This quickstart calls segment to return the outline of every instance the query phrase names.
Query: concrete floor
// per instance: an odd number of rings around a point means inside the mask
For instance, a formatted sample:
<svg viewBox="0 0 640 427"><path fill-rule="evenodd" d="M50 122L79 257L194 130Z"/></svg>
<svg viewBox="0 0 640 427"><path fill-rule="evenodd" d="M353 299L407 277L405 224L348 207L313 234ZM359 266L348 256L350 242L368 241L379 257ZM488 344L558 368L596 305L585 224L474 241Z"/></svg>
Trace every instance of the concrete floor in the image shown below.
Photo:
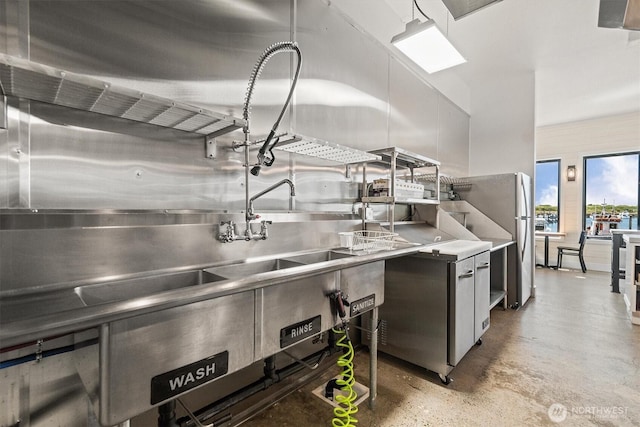
<svg viewBox="0 0 640 427"><path fill-rule="evenodd" d="M536 269L537 297L518 311L494 309L491 314L491 326L483 339L483 344L472 349L451 373L455 381L448 386L442 385L437 375L381 353L378 359L378 397L375 410L371 411L366 403L361 405L357 418L359 427L438 426L528 426L555 425L549 415L549 408L556 403L559 410L553 416L567 416L559 425L640 426L640 326L632 326L626 315L622 295L610 293L609 273L546 270ZM331 426L331 411L328 405L313 395L310 391L340 371L337 367L320 379L295 392L244 424L251 427L318 426ZM369 354L364 350L358 352L356 360L356 379L367 386Z"/></svg>

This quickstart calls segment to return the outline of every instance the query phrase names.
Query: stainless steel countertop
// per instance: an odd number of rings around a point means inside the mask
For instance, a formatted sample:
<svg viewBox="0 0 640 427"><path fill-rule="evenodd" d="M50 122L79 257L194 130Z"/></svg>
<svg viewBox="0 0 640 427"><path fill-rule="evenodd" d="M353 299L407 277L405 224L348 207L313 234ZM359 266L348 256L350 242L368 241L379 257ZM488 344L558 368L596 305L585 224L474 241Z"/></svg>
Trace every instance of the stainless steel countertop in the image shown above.
<svg viewBox="0 0 640 427"><path fill-rule="evenodd" d="M443 242L431 245L420 250L423 253L429 253L435 255L448 255L455 259L463 259L491 249L492 243L484 241L458 240L453 240L451 241Z"/></svg>
<svg viewBox="0 0 640 427"><path fill-rule="evenodd" d="M483 238L481 238L481 240L491 242L492 246L490 250L492 252L499 250L500 250L509 246L516 243L516 241L515 240L505 239Z"/></svg>
<svg viewBox="0 0 640 427"><path fill-rule="evenodd" d="M252 290L313 276L317 274L335 271L345 268L416 253L425 246L407 244L400 248L332 260L251 275L240 279L232 279L184 287L143 297L91 306L86 306L72 288L53 292L33 293L23 296L18 295L1 298L3 318L0 332L0 346L4 348L96 327L102 324L194 303L223 296Z"/></svg>

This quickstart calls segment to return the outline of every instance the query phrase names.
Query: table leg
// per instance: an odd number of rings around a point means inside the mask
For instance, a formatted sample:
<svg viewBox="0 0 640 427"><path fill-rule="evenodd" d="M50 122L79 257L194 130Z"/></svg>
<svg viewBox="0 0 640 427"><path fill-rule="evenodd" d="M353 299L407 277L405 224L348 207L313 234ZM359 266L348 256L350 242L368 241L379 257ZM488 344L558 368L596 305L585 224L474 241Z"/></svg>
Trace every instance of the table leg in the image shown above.
<svg viewBox="0 0 640 427"><path fill-rule="evenodd" d="M544 256L544 266L545 268L549 268L549 262L548 264L549 258L549 236L547 235L545 235Z"/></svg>
<svg viewBox="0 0 640 427"><path fill-rule="evenodd" d="M370 379L369 402L369 406L372 411L375 407L375 402L377 395L377 358L378 336L377 326L378 324L378 307L374 307L371 311L370 317L371 323L370 354Z"/></svg>

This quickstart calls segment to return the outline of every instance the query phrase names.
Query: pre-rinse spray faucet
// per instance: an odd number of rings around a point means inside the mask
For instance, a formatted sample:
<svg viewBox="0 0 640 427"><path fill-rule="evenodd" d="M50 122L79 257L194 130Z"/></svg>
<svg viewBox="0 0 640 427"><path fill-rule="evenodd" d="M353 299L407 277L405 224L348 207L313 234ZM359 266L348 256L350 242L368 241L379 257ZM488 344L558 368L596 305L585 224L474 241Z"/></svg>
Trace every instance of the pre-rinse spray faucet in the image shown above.
<svg viewBox="0 0 640 427"><path fill-rule="evenodd" d="M296 42L287 41L272 44L262 54L253 69L250 77L243 109L243 118L246 123L243 129L244 141L241 145L234 145L234 149L239 146L244 147L245 187L245 210L246 222L244 234L240 235L236 233L235 224L231 221L220 223L218 239L226 243L238 240L255 240L266 239L268 235L267 225L271 223L270 221L261 221L261 229L259 233L255 233L251 227L251 220L258 218L253 212L253 201L284 184L288 184L291 189L290 193L291 197L295 197L295 186L291 180L285 179L249 198L249 178L250 174L257 176L263 166L271 166L275 160L275 156L272 150L278 144L279 139L276 135L277 129L291 102L300 73L302 61L302 55ZM249 149L252 144L250 140L250 123L251 101L257 80L269 59L279 53L296 53L297 63L286 100L270 132L258 152L257 163L251 164L249 160Z"/></svg>

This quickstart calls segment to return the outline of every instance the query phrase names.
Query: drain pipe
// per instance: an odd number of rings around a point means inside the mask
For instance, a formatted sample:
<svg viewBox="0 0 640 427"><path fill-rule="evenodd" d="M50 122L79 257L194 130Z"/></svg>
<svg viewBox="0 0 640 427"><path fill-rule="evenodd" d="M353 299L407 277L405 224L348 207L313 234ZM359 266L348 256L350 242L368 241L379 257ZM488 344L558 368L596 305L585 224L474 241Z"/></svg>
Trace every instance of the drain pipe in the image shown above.
<svg viewBox="0 0 640 427"><path fill-rule="evenodd" d="M263 369L265 381L272 381L272 383L278 382L278 378L275 361L275 354L274 356L270 356L265 359L264 364L264 369Z"/></svg>
<svg viewBox="0 0 640 427"><path fill-rule="evenodd" d="M234 405L262 391L292 375L304 369L305 365L295 362L280 370L276 370L275 361L275 356L269 356L264 361L264 377L257 381L221 399L194 412L195 416L199 422L205 425L212 423L212 418ZM313 354L302 359L306 363L319 363L327 357L335 352L334 348L328 346L323 349ZM198 425L189 416L178 419L178 427L194 427ZM221 420L216 420L214 424Z"/></svg>
<svg viewBox="0 0 640 427"><path fill-rule="evenodd" d="M176 411L175 413L176 403L174 399L158 407L158 427L179 427L176 418Z"/></svg>

